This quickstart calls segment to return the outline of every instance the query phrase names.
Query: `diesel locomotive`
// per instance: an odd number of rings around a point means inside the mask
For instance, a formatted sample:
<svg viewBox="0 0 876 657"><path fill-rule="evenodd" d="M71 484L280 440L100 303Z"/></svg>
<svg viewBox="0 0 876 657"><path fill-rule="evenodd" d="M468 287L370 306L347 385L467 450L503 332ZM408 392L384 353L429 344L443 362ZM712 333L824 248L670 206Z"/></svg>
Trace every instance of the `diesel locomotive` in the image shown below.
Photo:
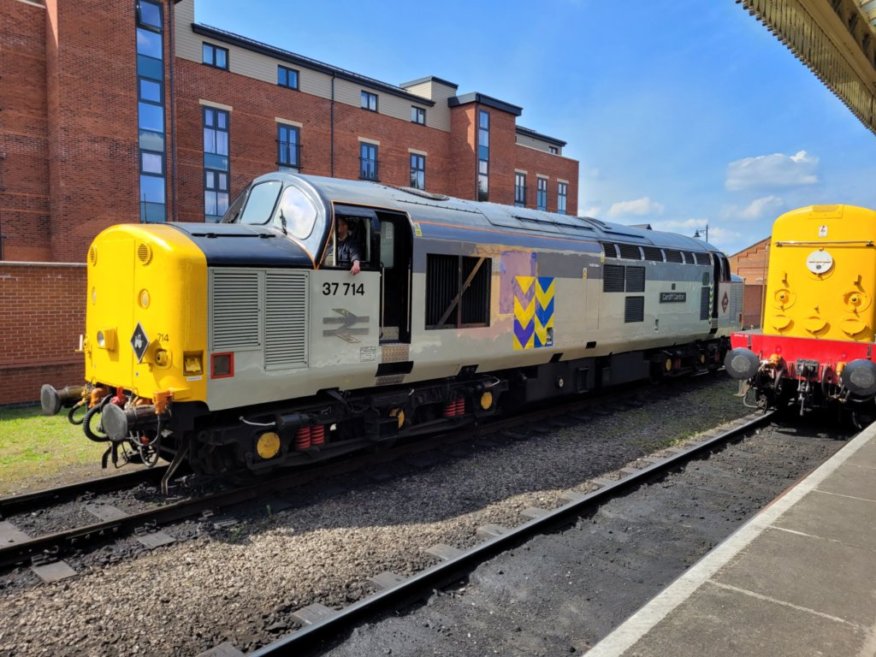
<svg viewBox="0 0 876 657"><path fill-rule="evenodd" d="M95 238L87 253L86 334L80 338L87 382L60 390L44 385L40 395L46 414L65 408L90 439L107 442L105 461L188 461L197 472L259 471L302 463L483 418L509 407L641 379L719 368L741 316L742 283L731 276L727 258L711 245L689 237L522 208L460 200L409 188L278 172L256 178L232 205L221 223L122 224L106 229ZM337 259L337 226L342 218L357 242L361 260L357 274Z"/></svg>
<svg viewBox="0 0 876 657"><path fill-rule="evenodd" d="M736 332L731 335L732 350L726 355L726 368L730 375L744 382L749 400L761 407L783 409L796 406L801 414L812 408L833 407L871 414L876 390L876 367L874 350L876 311L873 301L876 290L876 211L847 205L821 205L801 208L782 215L774 222L761 330Z"/></svg>

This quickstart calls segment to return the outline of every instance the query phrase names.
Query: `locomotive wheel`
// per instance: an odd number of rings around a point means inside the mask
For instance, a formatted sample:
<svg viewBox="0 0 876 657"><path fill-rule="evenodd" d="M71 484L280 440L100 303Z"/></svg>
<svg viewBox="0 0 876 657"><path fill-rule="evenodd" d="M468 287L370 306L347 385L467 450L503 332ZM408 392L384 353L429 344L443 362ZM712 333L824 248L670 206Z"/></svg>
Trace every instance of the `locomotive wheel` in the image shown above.
<svg viewBox="0 0 876 657"><path fill-rule="evenodd" d="M236 462L231 448L209 444L209 431L201 431L193 438L188 459L190 466L195 473L205 475L213 476L241 470L240 464Z"/></svg>

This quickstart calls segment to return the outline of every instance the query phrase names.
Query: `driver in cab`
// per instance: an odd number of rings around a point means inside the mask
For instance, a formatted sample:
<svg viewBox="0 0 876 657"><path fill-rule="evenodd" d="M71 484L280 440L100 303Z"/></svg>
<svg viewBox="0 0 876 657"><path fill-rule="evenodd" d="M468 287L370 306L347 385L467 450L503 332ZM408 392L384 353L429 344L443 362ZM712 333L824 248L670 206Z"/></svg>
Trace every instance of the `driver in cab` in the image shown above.
<svg viewBox="0 0 876 657"><path fill-rule="evenodd" d="M337 265L340 267L350 267L350 271L354 275L358 274L361 270L360 261L362 260L360 247L356 239L352 234L348 219L344 217L339 217L337 221Z"/></svg>

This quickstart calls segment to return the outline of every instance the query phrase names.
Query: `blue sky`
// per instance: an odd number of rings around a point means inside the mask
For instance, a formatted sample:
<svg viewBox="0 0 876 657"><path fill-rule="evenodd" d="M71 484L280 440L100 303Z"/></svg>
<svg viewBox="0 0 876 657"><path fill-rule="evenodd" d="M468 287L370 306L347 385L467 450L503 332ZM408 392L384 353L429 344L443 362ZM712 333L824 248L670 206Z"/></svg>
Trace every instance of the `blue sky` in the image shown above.
<svg viewBox="0 0 876 657"><path fill-rule="evenodd" d="M768 235L772 221L784 211L813 203L849 203L876 208L876 138L783 46L733 0L634 0L622 3L593 0L544 0L539 4L517 0L420 2L329 0L314 3L224 0L196 0L196 20L395 84L432 74L457 83L461 94L476 90L525 108L517 123L568 142L565 154L580 161L579 213L622 223L651 223L654 227L689 234L709 222L710 241L732 253Z"/></svg>

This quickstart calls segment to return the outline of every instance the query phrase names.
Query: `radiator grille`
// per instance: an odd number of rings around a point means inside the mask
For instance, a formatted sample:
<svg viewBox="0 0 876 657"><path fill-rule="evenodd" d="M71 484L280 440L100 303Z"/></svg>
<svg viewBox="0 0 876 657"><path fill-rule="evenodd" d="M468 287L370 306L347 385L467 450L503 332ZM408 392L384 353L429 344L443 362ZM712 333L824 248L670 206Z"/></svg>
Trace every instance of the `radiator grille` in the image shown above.
<svg viewBox="0 0 876 657"><path fill-rule="evenodd" d="M265 368L270 369L307 366L307 331L308 281L306 272L267 271L265 275Z"/></svg>
<svg viewBox="0 0 876 657"><path fill-rule="evenodd" d="M230 271L214 270L212 280L212 351L217 351L258 348L260 343L259 319L260 315L259 302L259 273L255 271Z"/></svg>

